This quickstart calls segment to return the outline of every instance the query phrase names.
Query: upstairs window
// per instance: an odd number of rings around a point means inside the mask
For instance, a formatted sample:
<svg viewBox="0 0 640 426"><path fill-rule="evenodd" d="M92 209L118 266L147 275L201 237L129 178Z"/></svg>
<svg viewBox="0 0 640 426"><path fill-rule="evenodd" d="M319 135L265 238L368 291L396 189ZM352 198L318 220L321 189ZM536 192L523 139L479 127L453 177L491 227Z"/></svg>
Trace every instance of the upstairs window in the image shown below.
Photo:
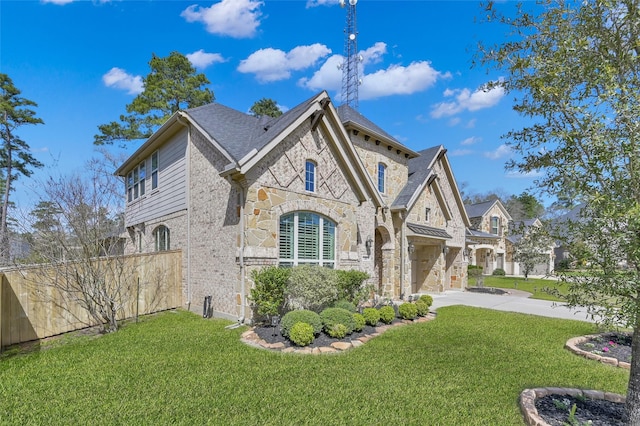
<svg viewBox="0 0 640 426"><path fill-rule="evenodd" d="M315 192L315 175L316 165L312 160L307 160L305 167L305 190L311 192Z"/></svg>
<svg viewBox="0 0 640 426"><path fill-rule="evenodd" d="M312 264L331 268L335 267L336 226L334 222L317 214L309 212L295 212L281 217L280 221L279 250L279 262L281 266L293 266L303 264Z"/></svg>
<svg viewBox="0 0 640 426"><path fill-rule="evenodd" d="M430 211L431 209L429 208L425 208L425 222L427 222L428 223L430 219Z"/></svg>
<svg viewBox="0 0 640 426"><path fill-rule="evenodd" d="M499 233L499 224L500 222L499 217L495 216L492 216L491 219L491 233L495 235L498 235Z"/></svg>
<svg viewBox="0 0 640 426"><path fill-rule="evenodd" d="M130 171L126 178L127 192L127 201L130 202L137 199L145 194L146 176L146 167L144 161Z"/></svg>
<svg viewBox="0 0 640 426"><path fill-rule="evenodd" d="M378 189L380 193L385 193L385 182L386 166L382 163L378 163Z"/></svg>
<svg viewBox="0 0 640 426"><path fill-rule="evenodd" d="M155 245L155 251L163 251L170 250L170 229L163 225L159 225L154 231Z"/></svg>
<svg viewBox="0 0 640 426"><path fill-rule="evenodd" d="M151 189L153 190L157 188L158 186L158 174L159 160L159 156L158 151L157 151L152 154L151 159Z"/></svg>

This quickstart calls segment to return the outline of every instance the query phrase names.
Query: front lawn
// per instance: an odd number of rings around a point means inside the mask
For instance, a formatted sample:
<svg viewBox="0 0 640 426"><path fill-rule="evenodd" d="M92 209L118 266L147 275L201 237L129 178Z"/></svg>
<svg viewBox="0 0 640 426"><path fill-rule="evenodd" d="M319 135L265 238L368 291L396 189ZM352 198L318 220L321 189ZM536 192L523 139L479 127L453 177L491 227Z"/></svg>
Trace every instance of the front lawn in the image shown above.
<svg viewBox="0 0 640 426"><path fill-rule="evenodd" d="M524 277L504 276L498 276L488 275L484 277L484 287L493 287L505 289L515 289L525 291L532 294L531 298L536 299L555 301L561 301L559 298L544 291L545 288L557 288L563 294L566 290L566 284L562 283L555 279L546 279L530 278L526 281ZM469 278L469 285L475 287L476 283L474 278Z"/></svg>
<svg viewBox="0 0 640 426"><path fill-rule="evenodd" d="M594 389L625 393L629 372L574 355L562 348L569 337L596 332L593 324L459 306L439 308L436 320L391 329L363 346L338 355L299 355L265 351L241 343L239 339L244 327L227 331L228 321L204 319L187 311L169 312L146 318L138 324L129 324L116 333L93 339L81 339L26 355L5 357L0 360L0 417L2 424L110 425L117 424L196 424L231 425L336 424L523 425L517 399L524 388L554 386Z"/></svg>

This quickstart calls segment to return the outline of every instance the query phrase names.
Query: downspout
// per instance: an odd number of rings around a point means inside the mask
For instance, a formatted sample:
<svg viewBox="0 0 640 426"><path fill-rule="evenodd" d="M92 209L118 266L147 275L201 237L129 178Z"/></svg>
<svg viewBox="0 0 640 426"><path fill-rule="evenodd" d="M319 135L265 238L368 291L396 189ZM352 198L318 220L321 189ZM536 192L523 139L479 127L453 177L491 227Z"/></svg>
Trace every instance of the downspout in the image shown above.
<svg viewBox="0 0 640 426"><path fill-rule="evenodd" d="M177 116L177 121L188 129L188 141L185 155L186 157L186 168L185 172L186 174L187 210L187 239L186 248L187 266L186 264L187 271L186 275L187 293L187 309L189 312L192 301L191 276L191 259L190 255L191 239L191 222L190 211L191 201L190 197L191 193L190 188L190 167L191 159L190 155L191 147L191 127L183 119L182 112L179 112Z"/></svg>
<svg viewBox="0 0 640 426"><path fill-rule="evenodd" d="M240 274L241 306L241 315L238 319L238 324L243 324L245 320L245 303L246 293L245 289L246 283L246 274L244 260L245 238L245 216L244 212L245 198L245 189L241 184L240 187L240 236L240 249L239 254Z"/></svg>
<svg viewBox="0 0 640 426"><path fill-rule="evenodd" d="M401 289L400 297L403 301L407 295L405 295L404 280L405 263L406 249L405 250L406 244L405 219L405 215L401 212L399 216L401 220L400 251L400 291Z"/></svg>

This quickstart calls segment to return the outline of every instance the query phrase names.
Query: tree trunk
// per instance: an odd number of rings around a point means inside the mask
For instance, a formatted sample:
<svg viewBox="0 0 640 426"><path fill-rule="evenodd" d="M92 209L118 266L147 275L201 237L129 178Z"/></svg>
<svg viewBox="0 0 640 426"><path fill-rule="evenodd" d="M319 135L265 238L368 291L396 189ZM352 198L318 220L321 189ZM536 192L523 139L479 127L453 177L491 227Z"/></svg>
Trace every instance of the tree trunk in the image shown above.
<svg viewBox="0 0 640 426"><path fill-rule="evenodd" d="M5 191L3 199L1 216L0 221L0 264L4 266L9 264L10 258L10 252L8 228L7 220L8 216L9 197L10 195L12 179L12 155L11 134L7 120L6 111L5 113L5 122L7 137L6 145L7 159L7 164L5 170Z"/></svg>
<svg viewBox="0 0 640 426"><path fill-rule="evenodd" d="M626 424L634 426L640 426L640 324L640 320L636 318L636 323L634 328L632 340L632 354L629 381L628 384L627 397L625 409L626 409Z"/></svg>

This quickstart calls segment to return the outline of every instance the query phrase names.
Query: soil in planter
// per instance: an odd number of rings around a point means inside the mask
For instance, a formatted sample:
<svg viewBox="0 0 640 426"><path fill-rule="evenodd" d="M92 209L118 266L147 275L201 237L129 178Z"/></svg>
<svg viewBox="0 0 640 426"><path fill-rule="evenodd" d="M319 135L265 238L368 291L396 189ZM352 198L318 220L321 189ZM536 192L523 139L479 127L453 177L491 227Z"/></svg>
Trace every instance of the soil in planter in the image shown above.
<svg viewBox="0 0 640 426"><path fill-rule="evenodd" d="M624 414L624 403L617 403L604 400L585 399L577 398L567 395L556 395L552 394L535 400L535 405L540 417L551 426L559 426L575 424L582 425L590 421L592 426L624 426L623 418ZM571 423L569 420L570 411L574 404L576 405L575 417L576 423Z"/></svg>
<svg viewBox="0 0 640 426"><path fill-rule="evenodd" d="M612 332L610 333L605 333L581 343L577 345L578 348L585 351L597 354L601 356L614 358L620 361L631 363L631 335L623 333Z"/></svg>

